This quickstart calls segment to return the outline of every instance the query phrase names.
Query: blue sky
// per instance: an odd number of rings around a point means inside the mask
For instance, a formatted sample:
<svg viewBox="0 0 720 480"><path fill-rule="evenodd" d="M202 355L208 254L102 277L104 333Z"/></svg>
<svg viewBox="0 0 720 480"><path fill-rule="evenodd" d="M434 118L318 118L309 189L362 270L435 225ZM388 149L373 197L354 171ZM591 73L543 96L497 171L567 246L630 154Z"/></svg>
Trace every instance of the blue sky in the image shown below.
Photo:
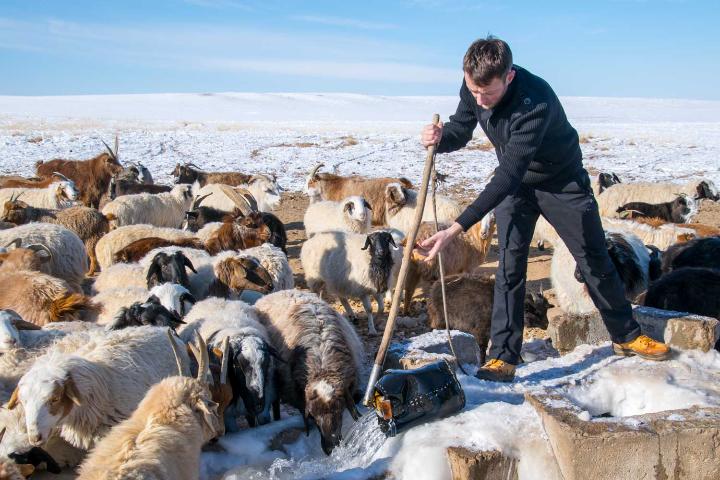
<svg viewBox="0 0 720 480"><path fill-rule="evenodd" d="M716 0L644 0L504 1L434 0L368 1L178 0L77 0L0 0L0 95L48 95L181 92L346 92L391 95L455 95L459 89L462 56L472 40L490 33L510 42L516 63L547 79L559 95L720 99L720 27L720 3Z"/></svg>

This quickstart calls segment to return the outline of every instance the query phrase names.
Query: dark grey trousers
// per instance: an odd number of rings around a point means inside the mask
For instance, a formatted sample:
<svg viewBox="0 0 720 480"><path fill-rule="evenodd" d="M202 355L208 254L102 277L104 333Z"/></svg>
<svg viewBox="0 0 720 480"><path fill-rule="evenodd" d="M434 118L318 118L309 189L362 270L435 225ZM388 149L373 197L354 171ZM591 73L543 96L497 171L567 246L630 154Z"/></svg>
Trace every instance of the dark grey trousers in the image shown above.
<svg viewBox="0 0 720 480"><path fill-rule="evenodd" d="M613 341L619 343L630 341L640 335L640 328L632 317L631 305L625 297L623 284L607 252L604 234L597 206L587 173L583 173L578 179L569 183L557 192L543 191L524 185L514 194L503 200L495 210L499 250L499 264L497 268L491 329L491 347L488 358L496 358L515 365L519 363L523 337L527 263L531 241L537 219L542 214L555 229L575 259L586 282L589 294L600 313Z"/></svg>

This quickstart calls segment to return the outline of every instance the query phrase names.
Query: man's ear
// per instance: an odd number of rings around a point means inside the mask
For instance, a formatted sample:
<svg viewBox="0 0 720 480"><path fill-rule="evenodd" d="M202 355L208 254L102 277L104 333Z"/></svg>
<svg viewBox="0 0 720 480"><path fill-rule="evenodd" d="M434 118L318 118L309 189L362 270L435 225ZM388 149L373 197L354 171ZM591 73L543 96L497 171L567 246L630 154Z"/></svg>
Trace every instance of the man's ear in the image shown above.
<svg viewBox="0 0 720 480"><path fill-rule="evenodd" d="M515 77L516 72L515 70L511 68L506 77L506 83L509 84L512 82Z"/></svg>

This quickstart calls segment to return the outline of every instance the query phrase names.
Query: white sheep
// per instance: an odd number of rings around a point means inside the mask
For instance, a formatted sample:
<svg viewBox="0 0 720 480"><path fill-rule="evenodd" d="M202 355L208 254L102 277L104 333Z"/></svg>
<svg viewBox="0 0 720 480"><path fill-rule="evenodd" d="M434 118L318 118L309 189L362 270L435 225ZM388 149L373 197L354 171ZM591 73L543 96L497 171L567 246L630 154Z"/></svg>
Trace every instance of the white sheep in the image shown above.
<svg viewBox="0 0 720 480"><path fill-rule="evenodd" d="M305 233L308 238L316 233L326 231L342 231L358 233L366 233L371 229L372 209L367 201L362 196L350 196L338 202L332 201L319 201L309 205L304 216Z"/></svg>
<svg viewBox="0 0 720 480"><path fill-rule="evenodd" d="M32 207L54 209L60 209L65 208L73 204L77 199L79 194L75 186L74 182L68 179L51 183L48 187L40 189L32 188L4 188L0 189L0 205L3 205L8 200L21 198L23 202Z"/></svg>
<svg viewBox="0 0 720 480"><path fill-rule="evenodd" d="M78 448L89 449L115 424L129 416L151 386L166 377L176 374L178 370L175 354L168 341L166 328L152 327L139 327L109 332L98 330L77 333L60 340L48 349L21 378L7 405L8 410L20 405L24 408L28 437L31 445L42 446L54 430L59 431L61 437ZM84 344L70 353L64 352L63 343L67 338L76 343L80 338ZM183 344L180 344L181 361L185 374L190 364Z"/></svg>
<svg viewBox="0 0 720 480"><path fill-rule="evenodd" d="M338 296L347 314L351 318L355 316L347 298L357 298L361 300L368 317L368 332L372 335L377 334L374 324L370 295L374 296L378 304L378 315L384 312L383 294L395 284L402 257L402 249L396 245L389 232L372 232L368 235L342 232L326 232L317 234L303 244L301 251L301 260L307 284L312 291L317 292L324 290Z"/></svg>
<svg viewBox="0 0 720 480"><path fill-rule="evenodd" d="M144 193L120 196L106 204L101 212L110 219L111 227L141 224L148 224L160 227L179 228L183 221L186 212L192 204L193 200L192 186L185 184L175 186L170 192L155 194Z"/></svg>
<svg viewBox="0 0 720 480"><path fill-rule="evenodd" d="M4 246L19 238L21 247L33 244L45 245L52 256L49 261L43 264L42 271L68 282L75 291L81 291L81 286L89 267L88 255L83 242L75 233L66 228L59 225L43 223L32 223L0 231L0 246Z"/></svg>
<svg viewBox="0 0 720 480"><path fill-rule="evenodd" d="M649 281L649 272L650 254L641 240L634 234L622 231L605 231L606 241L615 247L607 249L620 277L624 282L626 297L631 301L638 295L647 289ZM558 303L561 309L568 313L583 315L596 311L595 305L590 297L584 282L578 280L577 265L573 257L563 242L559 242L555 247L551 263L551 279Z"/></svg>
<svg viewBox="0 0 720 480"><path fill-rule="evenodd" d="M683 227L673 223L667 223L657 226L655 226L630 220L626 220L604 217L602 220L603 228L610 230L629 232L639 237L643 244L648 245L652 245L663 251L673 244L695 238L696 234L695 230L691 228Z"/></svg>
<svg viewBox="0 0 720 480"><path fill-rule="evenodd" d="M193 237L193 233L174 228L163 228L145 224L123 226L109 232L100 239L96 246L96 254L98 262L102 269L106 269L114 263L113 258L114 254L136 241L145 238L156 237L170 240L189 239Z"/></svg>
<svg viewBox="0 0 720 480"><path fill-rule="evenodd" d="M281 290L294 288L294 283L293 272L289 264L288 259L281 249L269 243L265 243L262 245L239 251L238 256L255 258L260 264L270 275L273 281L273 291L277 291Z"/></svg>
<svg viewBox="0 0 720 480"><path fill-rule="evenodd" d="M235 190L247 190L253 197L257 205L257 210L263 212L272 212L278 207L281 198L280 194L282 190L273 176L262 174L252 175L248 184L238 185L232 188ZM222 191L228 186L216 183L204 185L197 193L198 197L213 193L199 204L202 206L212 207L223 211L232 212L238 205Z"/></svg>
<svg viewBox="0 0 720 480"><path fill-rule="evenodd" d="M0 353L6 354L16 349L25 349L35 355L39 354L43 349L58 339L74 332L97 328L96 324L88 322L53 322L42 327L32 323L24 321L14 310L0 310Z"/></svg>
<svg viewBox="0 0 720 480"><path fill-rule="evenodd" d="M399 183L392 183L387 185L386 189L385 206L386 211L385 218L386 224L401 231L406 235L412 227L414 220L418 193L417 191L405 188ZM462 212L460 205L453 200L444 196L436 195L437 213L437 219L439 223L452 224ZM422 221L434 221L435 217L433 211L431 198L428 195L423 213Z"/></svg>
<svg viewBox="0 0 720 480"><path fill-rule="evenodd" d="M713 183L707 180L695 180L682 184L650 182L621 183L610 186L597 197L598 206L601 216L610 217L616 217L618 208L632 202L643 202L653 204L672 201L681 194L685 194L690 198L698 200L703 198L718 199L718 192Z"/></svg>

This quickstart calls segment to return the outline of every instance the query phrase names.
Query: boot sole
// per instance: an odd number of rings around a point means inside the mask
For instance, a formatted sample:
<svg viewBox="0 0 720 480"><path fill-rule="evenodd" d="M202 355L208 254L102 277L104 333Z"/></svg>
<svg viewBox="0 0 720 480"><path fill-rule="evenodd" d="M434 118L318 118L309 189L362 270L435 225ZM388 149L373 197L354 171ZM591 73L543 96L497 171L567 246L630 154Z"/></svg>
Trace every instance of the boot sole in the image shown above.
<svg viewBox="0 0 720 480"><path fill-rule="evenodd" d="M514 375L510 376L499 377L497 376L488 376L486 377L477 375L476 373L475 377L481 380L488 381L506 383L512 383L514 380Z"/></svg>
<svg viewBox="0 0 720 480"><path fill-rule="evenodd" d="M638 356L644 359L654 361L663 361L669 359L671 355L670 351L664 354L654 356L640 353L628 348L625 348L617 344L613 344L613 350L616 355L625 357Z"/></svg>

